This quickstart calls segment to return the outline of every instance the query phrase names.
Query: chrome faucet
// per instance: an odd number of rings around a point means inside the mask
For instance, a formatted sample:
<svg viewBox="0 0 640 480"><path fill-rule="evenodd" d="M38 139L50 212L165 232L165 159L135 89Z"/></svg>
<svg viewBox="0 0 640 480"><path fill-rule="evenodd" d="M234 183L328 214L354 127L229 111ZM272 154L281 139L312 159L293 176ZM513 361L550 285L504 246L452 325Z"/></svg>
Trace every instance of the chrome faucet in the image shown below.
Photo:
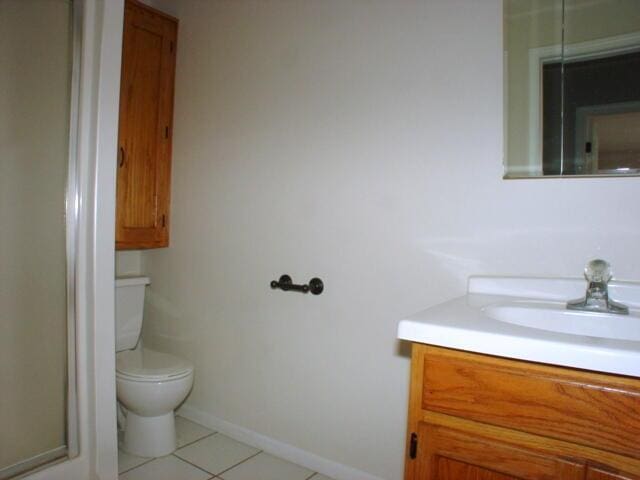
<svg viewBox="0 0 640 480"><path fill-rule="evenodd" d="M608 290L608 283L612 277L610 266L606 261L600 259L596 259L589 262L585 267L584 274L588 284L585 298L575 300L567 302L567 309L620 314L628 314L630 309L626 306L609 299Z"/></svg>

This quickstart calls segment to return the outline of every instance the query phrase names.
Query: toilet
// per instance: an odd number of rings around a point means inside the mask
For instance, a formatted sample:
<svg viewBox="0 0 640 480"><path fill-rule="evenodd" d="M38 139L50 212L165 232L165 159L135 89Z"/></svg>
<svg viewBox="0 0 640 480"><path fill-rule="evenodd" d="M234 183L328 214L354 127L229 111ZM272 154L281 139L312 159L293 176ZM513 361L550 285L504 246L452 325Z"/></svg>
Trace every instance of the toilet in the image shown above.
<svg viewBox="0 0 640 480"><path fill-rule="evenodd" d="M173 355L148 349L139 344L143 315L145 287L151 282L148 277L126 277L116 279L115 286L116 310L116 378L117 399L124 412L124 435L123 450L134 455L145 457L162 457L176 450L176 440L174 411L185 399L193 386L194 366L186 360Z"/></svg>

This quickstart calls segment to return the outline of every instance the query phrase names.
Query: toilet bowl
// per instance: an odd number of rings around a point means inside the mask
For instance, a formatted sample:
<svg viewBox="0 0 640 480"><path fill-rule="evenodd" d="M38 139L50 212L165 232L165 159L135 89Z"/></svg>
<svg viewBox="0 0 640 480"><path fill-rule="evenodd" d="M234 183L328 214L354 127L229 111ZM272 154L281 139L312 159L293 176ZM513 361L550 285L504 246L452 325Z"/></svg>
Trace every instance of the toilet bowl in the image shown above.
<svg viewBox="0 0 640 480"><path fill-rule="evenodd" d="M117 398L126 411L123 450L135 455L145 457L160 457L171 453L177 448L175 430L174 411L185 399L193 386L193 366L188 362L178 357L144 348L121 352L116 355L116 380Z"/></svg>
<svg viewBox="0 0 640 480"><path fill-rule="evenodd" d="M150 283L147 277L116 278L116 387L117 399L125 413L123 422L124 434L123 450L134 455L145 457L161 457L171 453L177 448L176 441L174 411L186 398L193 386L194 368L190 362L177 356L142 347L139 342L142 323L145 287Z"/></svg>

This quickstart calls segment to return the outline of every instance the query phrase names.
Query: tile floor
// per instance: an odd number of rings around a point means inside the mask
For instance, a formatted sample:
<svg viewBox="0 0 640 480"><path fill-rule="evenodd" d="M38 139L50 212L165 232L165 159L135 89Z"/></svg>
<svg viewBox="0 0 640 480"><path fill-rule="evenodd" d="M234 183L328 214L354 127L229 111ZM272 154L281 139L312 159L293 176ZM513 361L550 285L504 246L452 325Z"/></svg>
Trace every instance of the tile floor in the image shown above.
<svg viewBox="0 0 640 480"><path fill-rule="evenodd" d="M119 450L119 480L207 480L211 479L230 480L332 480L327 477L297 465L273 456L178 416L176 422L178 450L171 455L160 458L144 458L131 455Z"/></svg>

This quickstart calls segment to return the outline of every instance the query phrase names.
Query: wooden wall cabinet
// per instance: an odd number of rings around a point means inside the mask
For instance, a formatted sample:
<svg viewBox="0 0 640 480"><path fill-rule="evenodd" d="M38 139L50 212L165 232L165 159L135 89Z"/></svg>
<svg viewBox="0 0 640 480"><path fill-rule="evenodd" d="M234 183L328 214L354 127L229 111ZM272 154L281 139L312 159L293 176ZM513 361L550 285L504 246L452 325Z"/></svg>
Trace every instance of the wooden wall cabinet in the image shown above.
<svg viewBox="0 0 640 480"><path fill-rule="evenodd" d="M405 471L405 480L640 480L640 380L463 352L413 343L411 385Z"/></svg>
<svg viewBox="0 0 640 480"><path fill-rule="evenodd" d="M126 0L125 5L119 120L116 214L116 249L136 249L166 247L169 243L169 212L173 106L177 29L178 23L176 19L133 0Z"/></svg>

